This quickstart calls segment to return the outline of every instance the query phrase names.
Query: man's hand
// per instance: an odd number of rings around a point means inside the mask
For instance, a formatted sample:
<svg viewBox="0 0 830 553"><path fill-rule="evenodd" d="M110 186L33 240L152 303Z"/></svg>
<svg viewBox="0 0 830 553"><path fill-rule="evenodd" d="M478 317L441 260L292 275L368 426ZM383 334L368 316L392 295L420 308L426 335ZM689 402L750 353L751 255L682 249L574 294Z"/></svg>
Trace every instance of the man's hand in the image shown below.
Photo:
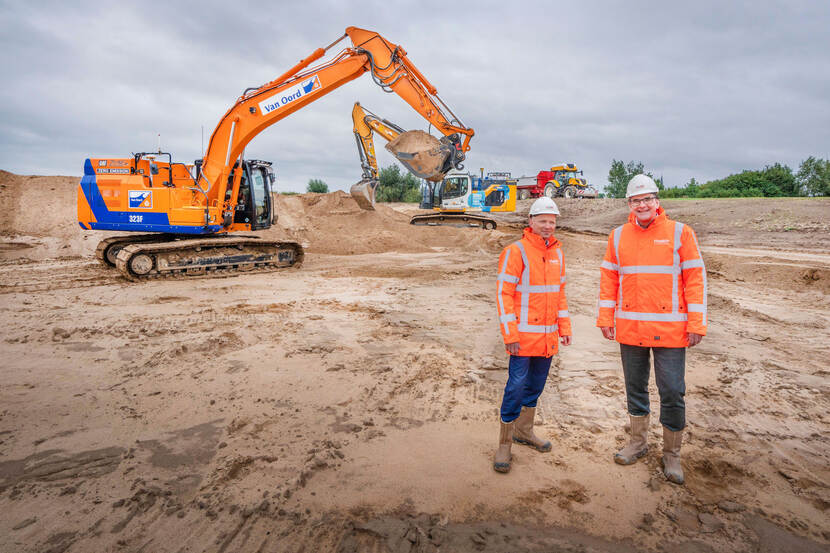
<svg viewBox="0 0 830 553"><path fill-rule="evenodd" d="M520 347L518 342L514 342L516 343L505 344L505 346L509 354L514 355L518 355Z"/></svg>
<svg viewBox="0 0 830 553"><path fill-rule="evenodd" d="M614 327L600 327L601 330L604 337L609 340L614 340L615 336L615 331Z"/></svg>
<svg viewBox="0 0 830 553"><path fill-rule="evenodd" d="M568 346L571 345L572 339L573 338L570 335L566 336L561 336L561 342L564 346Z"/></svg>
<svg viewBox="0 0 830 553"><path fill-rule="evenodd" d="M700 343L703 337L703 335L692 333L688 333L688 347L692 347Z"/></svg>

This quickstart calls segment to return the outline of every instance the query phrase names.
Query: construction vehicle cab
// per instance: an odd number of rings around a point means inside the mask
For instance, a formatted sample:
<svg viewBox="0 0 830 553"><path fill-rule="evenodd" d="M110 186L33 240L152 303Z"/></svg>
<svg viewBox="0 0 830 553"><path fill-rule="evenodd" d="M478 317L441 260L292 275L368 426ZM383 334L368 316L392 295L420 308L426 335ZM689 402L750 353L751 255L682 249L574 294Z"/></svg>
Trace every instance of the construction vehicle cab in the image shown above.
<svg viewBox="0 0 830 553"><path fill-rule="evenodd" d="M275 181L275 177L271 162L259 160L243 160L243 174L240 181L238 200L233 215L233 224L250 225L251 230L269 229L273 222L273 210L271 190ZM230 201L231 190L226 191L226 201Z"/></svg>
<svg viewBox="0 0 830 553"><path fill-rule="evenodd" d="M426 190L422 195L421 208L432 209L438 213L414 215L409 223L419 225L441 225L465 227L469 226L496 229L496 220L482 213L499 212L510 212L515 210L516 194L515 181L508 178L497 178L490 174L486 178L458 172L451 172L433 189L430 184L425 185Z"/></svg>

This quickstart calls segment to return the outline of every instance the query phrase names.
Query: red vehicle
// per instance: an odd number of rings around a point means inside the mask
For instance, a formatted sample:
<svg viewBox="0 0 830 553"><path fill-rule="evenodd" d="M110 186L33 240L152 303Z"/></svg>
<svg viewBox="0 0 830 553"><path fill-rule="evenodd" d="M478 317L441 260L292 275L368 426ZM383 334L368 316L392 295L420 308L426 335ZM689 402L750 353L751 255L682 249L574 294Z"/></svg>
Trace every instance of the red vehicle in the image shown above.
<svg viewBox="0 0 830 553"><path fill-rule="evenodd" d="M552 167L548 170L541 171L534 177L520 177L517 182L517 196L519 200L530 198L537 198L543 195L553 198L557 197L574 198L594 198L598 197L598 191L587 183L584 178L577 177L577 174L582 175L582 171L577 168L573 163L563 163Z"/></svg>

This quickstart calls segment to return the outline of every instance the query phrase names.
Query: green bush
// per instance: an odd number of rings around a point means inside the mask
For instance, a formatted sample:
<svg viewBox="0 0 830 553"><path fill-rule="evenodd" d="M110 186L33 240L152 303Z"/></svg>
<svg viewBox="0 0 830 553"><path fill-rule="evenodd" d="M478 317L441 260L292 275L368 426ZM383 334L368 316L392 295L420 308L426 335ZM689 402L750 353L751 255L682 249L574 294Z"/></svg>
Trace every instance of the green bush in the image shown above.
<svg viewBox="0 0 830 553"><path fill-rule="evenodd" d="M698 198L749 197L787 197L808 195L815 196L830 196L830 161L811 156L802 162L796 175L789 166L776 163L765 167L761 170L745 170L740 173L730 175L722 179L716 179L699 185L693 177L685 186L662 190L660 194L661 198L676 198L683 197ZM619 180L628 167L615 160L612 163L612 170ZM612 180L610 171L608 180ZM640 164L634 168L642 168Z"/></svg>
<svg viewBox="0 0 830 553"><path fill-rule="evenodd" d="M314 193L329 193L328 185L324 181L320 179L315 179L313 178L308 181L307 192Z"/></svg>
<svg viewBox="0 0 830 553"><path fill-rule="evenodd" d="M404 173L396 163L387 167L381 168L379 172L379 183L376 193L376 202L401 202L416 203L421 201L421 180L410 173Z"/></svg>
<svg viewBox="0 0 830 553"><path fill-rule="evenodd" d="M830 161L810 156L801 163L796 178L798 189L800 193L812 196L830 196Z"/></svg>

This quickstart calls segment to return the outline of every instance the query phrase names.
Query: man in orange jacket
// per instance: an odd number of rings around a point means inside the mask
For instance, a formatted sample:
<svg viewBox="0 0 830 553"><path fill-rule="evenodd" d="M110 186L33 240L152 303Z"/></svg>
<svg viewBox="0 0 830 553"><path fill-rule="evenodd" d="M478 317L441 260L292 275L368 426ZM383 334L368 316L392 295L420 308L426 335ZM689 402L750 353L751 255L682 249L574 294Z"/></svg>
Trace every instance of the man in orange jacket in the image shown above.
<svg viewBox="0 0 830 553"><path fill-rule="evenodd" d="M619 341L631 427L630 442L613 457L618 464L629 465L646 454L649 419L648 383L650 370L650 352L653 353L655 377L660 397L660 421L663 427L663 471L669 481L679 484L684 482L680 451L685 420L685 349L699 344L707 329L707 286L705 269L694 231L687 225L668 219L657 198L658 186L647 175L637 175L629 181L626 194L630 211L629 222L615 229L609 237L607 249L602 263L597 325L606 339Z"/></svg>
<svg viewBox="0 0 830 553"><path fill-rule="evenodd" d="M506 349L510 355L508 378L500 411L501 427L498 449L494 459L494 470L507 473L510 469L512 441L523 444L542 452L551 451L551 443L536 436L533 430L537 400L544 389L553 355L557 353L560 336L563 345L571 345L571 327L565 293L566 276L564 259L559 241L554 237L558 209L553 199L542 197L535 201L530 209L529 224L520 240L506 247L500 254L497 297L500 327Z"/></svg>

